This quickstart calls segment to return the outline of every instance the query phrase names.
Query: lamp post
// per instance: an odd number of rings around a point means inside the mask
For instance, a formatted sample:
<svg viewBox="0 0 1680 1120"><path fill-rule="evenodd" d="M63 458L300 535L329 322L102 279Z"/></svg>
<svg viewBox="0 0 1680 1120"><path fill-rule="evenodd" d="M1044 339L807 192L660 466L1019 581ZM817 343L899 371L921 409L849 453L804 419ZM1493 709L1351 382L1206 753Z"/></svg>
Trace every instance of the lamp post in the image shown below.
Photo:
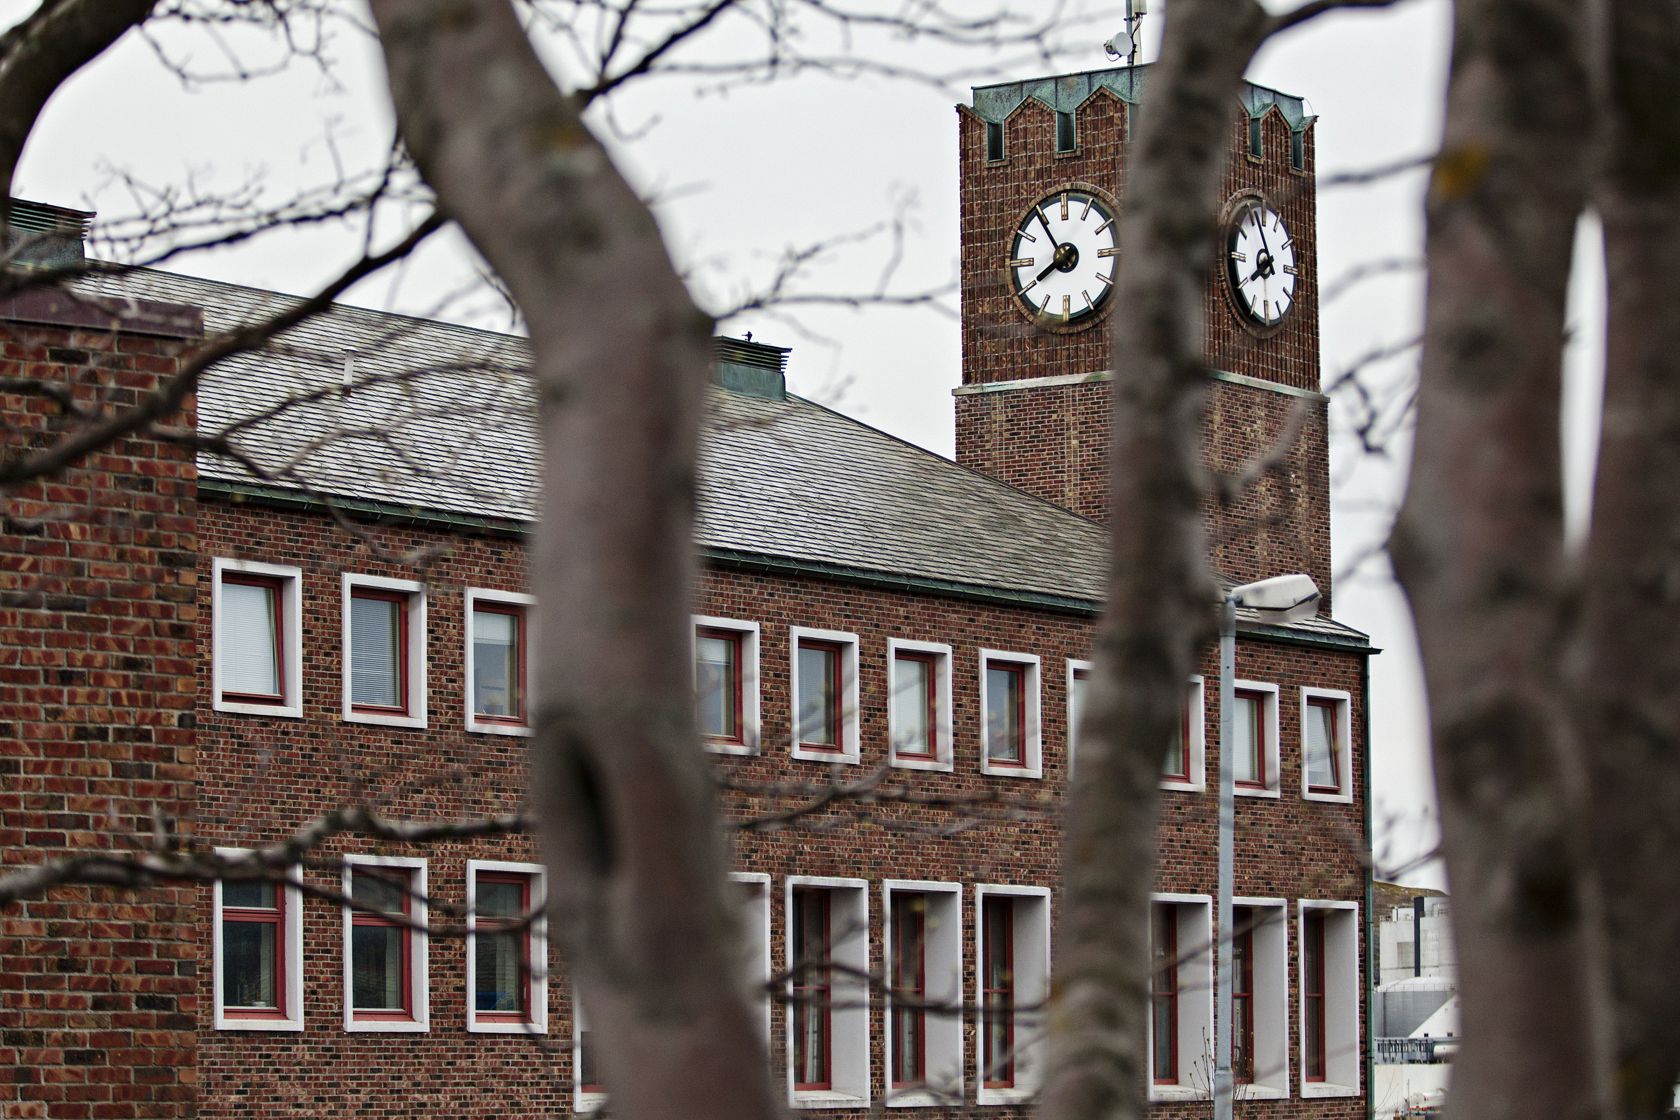
<svg viewBox="0 0 1680 1120"><path fill-rule="evenodd" d="M1220 605L1220 725L1219 808L1217 848L1217 988L1213 1120L1231 1120L1233 1112L1232 1024L1234 847L1234 759L1236 618L1239 605L1259 614L1263 621L1286 625L1315 615L1321 594L1309 575L1295 573L1238 586L1225 595Z"/></svg>

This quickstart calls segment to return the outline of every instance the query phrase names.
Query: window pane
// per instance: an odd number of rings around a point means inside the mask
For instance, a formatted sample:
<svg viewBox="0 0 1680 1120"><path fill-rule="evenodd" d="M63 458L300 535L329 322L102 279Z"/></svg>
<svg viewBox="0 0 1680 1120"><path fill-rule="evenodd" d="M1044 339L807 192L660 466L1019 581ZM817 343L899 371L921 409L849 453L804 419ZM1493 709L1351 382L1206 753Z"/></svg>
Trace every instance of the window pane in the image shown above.
<svg viewBox="0 0 1680 1120"><path fill-rule="evenodd" d="M271 696L280 696L279 639L276 624L276 586L266 584L257 585L223 581L221 598L221 617L219 621L222 690L226 692Z"/></svg>
<svg viewBox="0 0 1680 1120"><path fill-rule="evenodd" d="M223 1000L225 1006L243 1008L277 1008L276 975L276 956L279 925L274 922L223 921Z"/></svg>
<svg viewBox="0 0 1680 1120"><path fill-rule="evenodd" d="M934 681L932 660L923 658L899 657L894 660L893 672L892 717L894 732L894 750L900 754L931 755L935 753L934 730L931 714Z"/></svg>
<svg viewBox="0 0 1680 1120"><path fill-rule="evenodd" d="M987 757L994 761L1021 762L1025 760L1021 721L1022 685L1024 674L1015 667L988 665L987 673Z"/></svg>
<svg viewBox="0 0 1680 1120"><path fill-rule="evenodd" d="M371 873L355 872L352 878L352 897L360 909L396 914L406 913L407 908L407 883L400 883Z"/></svg>
<svg viewBox="0 0 1680 1120"><path fill-rule="evenodd" d="M1185 734L1189 703L1187 697L1184 714L1174 728L1163 765L1163 776L1188 779L1188 755Z"/></svg>
<svg viewBox="0 0 1680 1120"><path fill-rule="evenodd" d="M245 880L247 881L224 881L222 887L222 903L224 907L241 908L275 909L277 885L269 882Z"/></svg>
<svg viewBox="0 0 1680 1120"><path fill-rule="evenodd" d="M522 970L524 935L518 932L481 932L476 933L475 967L476 1010L493 1012L518 1012L524 1010L525 982Z"/></svg>
<svg viewBox="0 0 1680 1120"><path fill-rule="evenodd" d="M794 893L794 960L796 972L793 987L795 1002L793 1009L794 1063L796 1083L809 1087L826 1086L830 1082L828 1039L831 1010L828 964L829 950L829 894L820 890L801 890Z"/></svg>
<svg viewBox="0 0 1680 1120"><path fill-rule="evenodd" d="M473 700L475 714L511 719L519 717L518 689L519 683L518 616L508 612L475 610L472 618L474 663Z"/></svg>
<svg viewBox="0 0 1680 1120"><path fill-rule="evenodd" d="M1077 752L1079 734L1084 716L1087 699L1088 681L1088 673L1083 670L1076 670L1070 680L1068 741L1070 758Z"/></svg>
<svg viewBox="0 0 1680 1120"><path fill-rule="evenodd" d="M1176 912L1170 905L1154 905L1152 909L1151 950L1152 1078L1158 1082L1172 1083L1178 1080L1177 1057L1177 996L1179 963L1177 957Z"/></svg>
<svg viewBox="0 0 1680 1120"><path fill-rule="evenodd" d="M1313 787L1334 788L1338 786L1335 752L1335 709L1331 704L1311 703L1307 710L1307 754L1308 784Z"/></svg>
<svg viewBox="0 0 1680 1120"><path fill-rule="evenodd" d="M697 721L702 734L714 738L739 739L741 735L738 710L739 682L739 667L737 663L738 640L711 634L699 634L695 641L696 664L695 669Z"/></svg>
<svg viewBox="0 0 1680 1120"><path fill-rule="evenodd" d="M475 910L480 917L490 918L517 919L523 917L526 909L524 887L522 883L480 879L477 884L475 898Z"/></svg>
<svg viewBox="0 0 1680 1120"><path fill-rule="evenodd" d="M894 896L892 915L892 963L893 1029L892 1076L895 1083L918 1082L926 1079L923 1066L925 1009L918 1005L925 1001L925 924L928 901L925 895L904 893Z"/></svg>
<svg viewBox="0 0 1680 1120"><path fill-rule="evenodd" d="M985 958L982 964L982 991L984 1010L983 1067L982 1078L987 1085L1012 1085L1014 1077L1013 1056L1013 900L1009 897L994 897L985 898L982 917Z"/></svg>
<svg viewBox="0 0 1680 1120"><path fill-rule="evenodd" d="M403 1010L403 943L406 933L403 929L389 926L353 925L352 930L352 1007L358 1010Z"/></svg>
<svg viewBox="0 0 1680 1120"><path fill-rule="evenodd" d="M395 600L353 597L351 624L351 698L353 704L392 707L400 707L402 703L400 680L401 603Z"/></svg>
<svg viewBox="0 0 1680 1120"><path fill-rule="evenodd" d="M799 739L802 744L838 747L838 725L837 667L840 651L834 647L802 644L798 650L799 692Z"/></svg>
<svg viewBox="0 0 1680 1120"><path fill-rule="evenodd" d="M1247 694L1238 694L1235 699L1233 718L1235 781L1257 783L1262 780L1261 755L1261 702L1259 697Z"/></svg>

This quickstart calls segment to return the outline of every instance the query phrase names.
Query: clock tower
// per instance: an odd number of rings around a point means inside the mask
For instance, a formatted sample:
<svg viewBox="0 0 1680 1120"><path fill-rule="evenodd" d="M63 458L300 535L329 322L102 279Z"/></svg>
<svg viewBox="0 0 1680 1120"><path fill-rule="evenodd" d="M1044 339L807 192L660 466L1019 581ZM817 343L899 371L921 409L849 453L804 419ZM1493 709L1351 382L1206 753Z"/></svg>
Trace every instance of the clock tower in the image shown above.
<svg viewBox="0 0 1680 1120"><path fill-rule="evenodd" d="M1126 314L1112 286L1126 259L1116 225L1126 186L1129 132L1139 112L1148 112L1148 66L1132 66L975 88L972 106L959 106L963 372L956 403L958 460L1082 515L1105 521L1113 345L1126 337ZM1204 458L1211 470L1235 472L1300 427L1280 466L1229 505L1205 508L1215 568L1240 582L1298 569L1311 574L1329 599L1330 559L1326 400L1320 391L1312 120L1301 99L1246 82L1232 106L1229 153L1219 212L1207 216L1220 232L1205 291L1206 353L1213 379L1203 429Z"/></svg>

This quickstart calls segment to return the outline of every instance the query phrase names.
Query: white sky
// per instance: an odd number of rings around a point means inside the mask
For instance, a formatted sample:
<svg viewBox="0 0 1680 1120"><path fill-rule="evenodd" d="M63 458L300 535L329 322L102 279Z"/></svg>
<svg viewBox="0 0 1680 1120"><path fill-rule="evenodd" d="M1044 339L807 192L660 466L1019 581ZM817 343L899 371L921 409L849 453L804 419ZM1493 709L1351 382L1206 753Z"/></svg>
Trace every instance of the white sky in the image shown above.
<svg viewBox="0 0 1680 1120"><path fill-rule="evenodd" d="M656 199L667 238L715 308L734 303L791 246L814 245L894 219L905 222L900 252L884 237L832 249L821 257L802 290L827 294L872 292L892 262L892 290L914 291L951 285L957 269L956 105L969 84L815 75L723 90L675 77L635 85L613 103L614 150L635 182ZM185 91L137 40L125 41L55 97L30 143L16 183L20 196L123 216L134 206L113 168L155 185L189 179L208 191L252 184L270 199L330 178L337 161L363 168L383 157L392 130L374 50L354 33L338 39L336 84L305 66L246 85L212 84ZM1432 796L1418 667L1408 617L1374 546L1382 540L1403 483L1405 440L1392 440L1387 457L1362 454L1352 436L1348 399L1332 405L1336 614L1386 651L1373 660L1373 772L1381 861L1401 864L1432 845ZM1438 138L1448 39L1447 9L1442 0L1413 0L1394 11L1331 16L1266 48L1249 72L1254 80L1307 98L1315 114L1320 179L1428 153ZM730 332L793 348L789 387L942 454L953 454L952 390L961 376L954 290L946 292L943 309L799 307L781 315L757 314L726 324ZM1318 269L1326 287L1362 263L1420 256L1422 174L1415 172L1370 185L1320 191ZM1422 274L1407 268L1357 285L1322 309L1325 382L1368 353L1415 337L1421 304ZM341 225L270 237L232 251L173 262L177 270L286 291L309 291L354 257L360 239ZM979 83L1108 66L1100 43L1123 26L1110 10L1066 25L1061 46L1074 50L1050 65L1020 49L963 55L889 39L858 40L862 56L907 67L990 68ZM438 245L403 270L357 289L352 301L426 314L472 277L457 245ZM1572 382L1570 483L1578 525L1589 475L1585 452L1597 423L1589 371ZM724 20L682 60L749 50L738 25ZM1145 22L1146 59L1154 58L1168 0L1157 0ZM449 317L482 322L483 297L447 307ZM0 24L10 24L35 4L0 0ZM1581 306L1589 311L1603 278L1580 277ZM202 40L170 39L206 63L216 57ZM1439 886L1438 867L1407 873L1407 881ZM1411 361L1384 363L1391 393ZM1597 353L1597 334L1583 331L1583 354ZM550 60L563 71L566 51L555 46ZM1048 12L1047 2L1016 7ZM1070 0L1091 11L1097 0Z"/></svg>

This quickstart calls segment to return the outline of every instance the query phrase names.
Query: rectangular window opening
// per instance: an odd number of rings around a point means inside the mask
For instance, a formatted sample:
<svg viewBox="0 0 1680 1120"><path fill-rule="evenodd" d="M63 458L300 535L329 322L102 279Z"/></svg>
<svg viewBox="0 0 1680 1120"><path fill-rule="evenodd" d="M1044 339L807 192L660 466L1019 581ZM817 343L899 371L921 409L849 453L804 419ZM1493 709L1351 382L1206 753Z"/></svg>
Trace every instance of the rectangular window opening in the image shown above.
<svg viewBox="0 0 1680 1120"><path fill-rule="evenodd" d="M932 760L939 756L939 657L932 653L900 650L896 652L893 661L892 703L893 753L901 758Z"/></svg>
<svg viewBox="0 0 1680 1120"><path fill-rule="evenodd" d="M831 892L823 888L795 889L792 896L792 1011L794 1089L799 1090L828 1090L833 1087L832 1064L832 1026L833 998L831 956Z"/></svg>
<svg viewBox="0 0 1680 1120"><path fill-rule="evenodd" d="M398 592L359 587L352 590L350 628L350 691L352 708L357 711L402 714L408 713L408 595Z"/></svg>
<svg viewBox="0 0 1680 1120"><path fill-rule="evenodd" d="M527 613L524 605L480 599L474 603L471 618L471 640L473 649L472 706L474 721L526 727L529 721L526 690L527 670Z"/></svg>
<svg viewBox="0 0 1680 1120"><path fill-rule="evenodd" d="M1340 705L1336 701L1323 698L1311 698L1306 706L1306 763L1308 788L1310 792L1337 793L1341 791L1341 777L1339 771L1339 734L1338 721Z"/></svg>
<svg viewBox="0 0 1680 1120"><path fill-rule="evenodd" d="M1074 151L1076 147L1075 117L1072 112L1057 111L1056 116L1056 148L1059 153L1068 153Z"/></svg>
<svg viewBox="0 0 1680 1120"><path fill-rule="evenodd" d="M845 749L843 698L844 645L837 642L801 638L798 646L797 661L799 700L798 725L798 746L807 750L840 753Z"/></svg>
<svg viewBox="0 0 1680 1120"><path fill-rule="evenodd" d="M695 657L696 716L701 734L713 742L740 745L745 743L743 651L744 632L700 626L695 632Z"/></svg>
<svg viewBox="0 0 1680 1120"><path fill-rule="evenodd" d="M1230 748L1234 750L1235 784L1245 788L1264 789L1268 787L1266 729L1266 708L1267 694L1254 691L1236 690L1233 716L1234 740Z"/></svg>
<svg viewBox="0 0 1680 1120"><path fill-rule="evenodd" d="M1254 928L1256 922L1256 911L1248 907L1234 907L1231 938L1232 968L1232 1075L1238 1084L1251 1084L1254 1080Z"/></svg>
<svg viewBox="0 0 1680 1120"><path fill-rule="evenodd" d="M1250 158L1258 160L1263 158L1263 137L1262 118L1256 117L1251 117L1248 126L1248 154Z"/></svg>
<svg viewBox="0 0 1680 1120"><path fill-rule="evenodd" d="M895 1088L925 1083L927 1076L927 918L929 900L926 894L902 893L894 898L890 929L892 970L891 978L892 1022L891 1085Z"/></svg>
<svg viewBox="0 0 1680 1120"><path fill-rule="evenodd" d="M1023 767L1027 765L1026 724L1027 666L1016 663L993 661L986 666L987 703L986 754L989 761L994 765Z"/></svg>
<svg viewBox="0 0 1680 1120"><path fill-rule="evenodd" d="M1322 910L1309 909L1303 912L1302 945L1303 1061L1305 1079L1310 1082L1324 1082L1327 1078L1326 1045L1325 928L1326 913Z"/></svg>
<svg viewBox="0 0 1680 1120"><path fill-rule="evenodd" d="M263 881L227 881L222 884L222 1006L228 1017L288 1019L292 1010L286 1006L287 977L285 953L287 890L279 884Z"/></svg>
<svg viewBox="0 0 1680 1120"><path fill-rule="evenodd" d="M1176 910L1170 905L1156 904L1151 907L1151 1002L1152 1028L1151 1075L1155 1084L1174 1085L1179 1084L1178 1025L1179 969Z"/></svg>
<svg viewBox="0 0 1680 1120"><path fill-rule="evenodd" d="M1290 162L1292 170L1301 171L1305 170L1305 136L1304 131L1298 130L1291 133L1291 149Z"/></svg>
<svg viewBox="0 0 1680 1120"><path fill-rule="evenodd" d="M223 572L221 592L222 615L219 622L222 698L244 703L282 705L287 703L285 650L287 639L284 616L285 579L243 573Z"/></svg>
<svg viewBox="0 0 1680 1120"><path fill-rule="evenodd" d="M1009 1088L1015 1085L1014 897L1004 895L988 895L983 898L982 911L983 938L985 950L982 965L982 1085L988 1088Z"/></svg>
<svg viewBox="0 0 1680 1120"><path fill-rule="evenodd" d="M987 122L985 126L986 138L986 159L991 162L1002 161L1005 157L1003 124Z"/></svg>
<svg viewBox="0 0 1680 1120"><path fill-rule="evenodd" d="M479 1021L526 1023L532 1020L534 972L532 931L527 918L532 909L532 875L482 871L475 874L474 909L474 1008Z"/></svg>

